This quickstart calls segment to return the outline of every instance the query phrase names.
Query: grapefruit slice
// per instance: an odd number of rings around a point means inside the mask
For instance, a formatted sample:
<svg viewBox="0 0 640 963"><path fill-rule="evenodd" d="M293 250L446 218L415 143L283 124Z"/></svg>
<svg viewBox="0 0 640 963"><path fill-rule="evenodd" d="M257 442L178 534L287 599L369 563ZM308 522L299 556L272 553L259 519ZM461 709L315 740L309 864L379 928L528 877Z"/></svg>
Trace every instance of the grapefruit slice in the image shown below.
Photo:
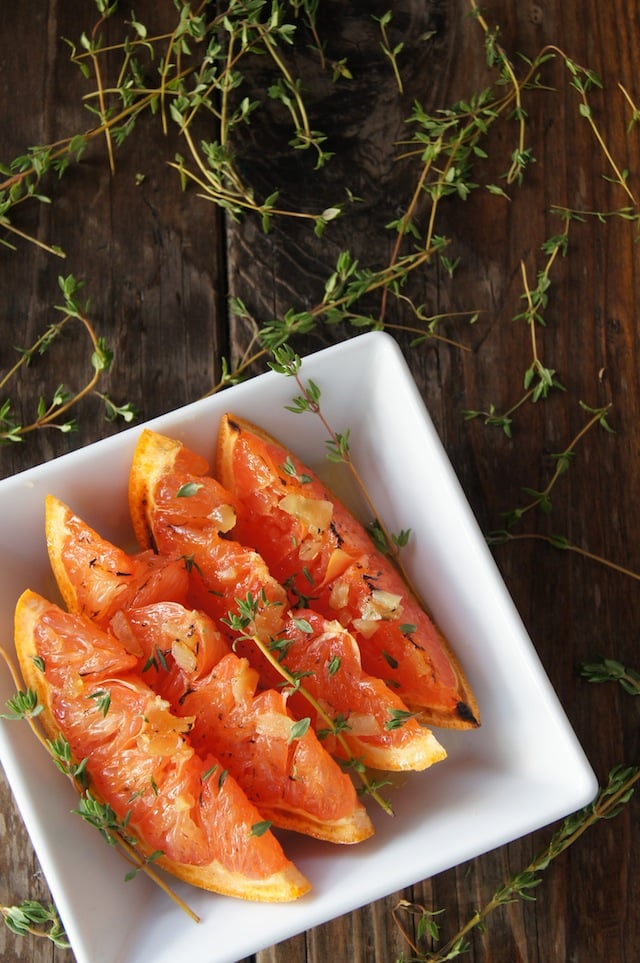
<svg viewBox="0 0 640 963"><path fill-rule="evenodd" d="M181 556L187 561L191 577L191 604L218 619L225 617L235 609L235 598L263 598L257 618L257 629L266 637L277 634L287 602L286 591L270 574L264 561L254 549L223 537L235 524L235 509L231 495L208 473L209 463L178 441L145 429L141 434L135 449L129 476L129 506L133 528L142 549L154 548L160 554L174 557Z"/></svg>
<svg viewBox="0 0 640 963"><path fill-rule="evenodd" d="M479 725L479 712L472 689L447 641L409 588L390 558L377 550L367 532L342 503L291 451L260 429L230 414L221 420L215 472L233 500L237 518L232 535L241 541L250 538L276 579L287 587L291 604L302 598L329 619L338 619L357 638L365 671L383 678L412 709L419 711L425 724L465 729Z"/></svg>
<svg viewBox="0 0 640 963"><path fill-rule="evenodd" d="M209 473L209 464L203 457L187 448L179 441L144 428L137 443L128 488L130 511L134 532L140 546L144 549L152 548L167 555L164 546L171 543L171 531L186 524L193 538L200 532L203 540L207 540L211 531L222 533L229 531L235 523L235 510L231 496ZM157 536L162 537L163 545L156 543Z"/></svg>
<svg viewBox="0 0 640 963"><path fill-rule="evenodd" d="M35 691L43 708L40 718L51 740L64 736L76 761L84 761L94 797L110 806L123 825L139 839L142 851L173 875L205 889L245 899L272 901L294 900L310 889L309 883L285 855L278 840L265 825L263 817L216 758L200 759L187 739L188 721L172 715L167 704L131 670L131 656L116 640L82 616L67 612L28 589L18 600L15 616L15 646L26 685Z"/></svg>
<svg viewBox="0 0 640 963"><path fill-rule="evenodd" d="M146 430L141 436L133 458L130 479L130 509L135 529L161 552L191 557L191 605L209 614L221 627L251 610L250 618L245 614L244 632L232 626L226 630L235 650L259 670L262 682L268 689L281 682L256 642L281 648L290 620L286 591L272 575L259 552L219 533L219 511L212 505L234 505L234 500L218 482L209 485L202 460L184 450L182 444ZM295 636L297 673L303 676L303 688L310 690L323 680L323 690L315 689L316 697L322 699L332 720L345 719L360 701L360 689L375 689L386 720L412 715L396 693L369 675L353 656L353 638L347 633L332 632L333 658L338 658L351 669L342 673L339 686L334 682L330 691L308 634ZM352 743L366 767L390 769L425 768L444 756L444 752L432 736L416 724L387 728L383 733L372 716L368 725L369 738ZM180 492L195 491L198 484L211 497L209 526L203 523L203 514L199 511L192 527ZM189 464L197 464L198 475L190 473ZM181 516L179 525L171 521L178 512ZM325 626L318 623L319 635L325 635ZM314 717L323 730L327 723ZM341 654L335 651L341 646L345 649ZM416 742L411 747L409 733Z"/></svg>
<svg viewBox="0 0 640 963"><path fill-rule="evenodd" d="M423 770L446 757L446 752L430 730L420 723L397 695L386 686L383 681L362 671L359 647L351 634L336 620L329 621L313 610L297 610L285 623L278 647L282 653L282 661L293 677L302 677L302 684L328 713L354 757L364 759L369 767L391 771ZM312 721L318 731L324 732L327 748L337 756L345 756L340 743L325 718L312 710ZM294 712L301 714L310 710L302 693L294 691L290 698Z"/></svg>
<svg viewBox="0 0 640 963"><path fill-rule="evenodd" d="M107 627L115 612L120 609L162 599L185 601L189 590L189 579L184 560L162 556L149 549L132 556L104 539L57 497L50 495L45 498L45 532L50 563L63 601L69 610L82 613L103 628Z"/></svg>
<svg viewBox="0 0 640 963"><path fill-rule="evenodd" d="M162 564L163 557L150 553L157 561L151 578L139 584L147 569L147 558L140 567L137 560L106 540L55 497L47 498L46 527L50 558L65 600L72 611L101 615L101 624L110 630L136 659L136 667L149 686L168 701L176 716L194 717L189 739L201 757L213 753L234 776L261 813L276 826L335 842L354 843L370 836L374 829L349 777L321 745L312 729L299 735L281 692L256 692L258 674L236 655L211 618L180 603L185 593L182 576L188 580L183 560L178 566L179 577L174 580L172 563ZM168 597L175 586L177 598Z"/></svg>
<svg viewBox="0 0 640 963"><path fill-rule="evenodd" d="M357 843L369 837L375 830L356 793L353 783L319 741L313 729L299 723L288 709L286 695L273 689L258 690L258 672L230 650L204 674L198 666L200 639L216 631L213 622L204 613L188 610L179 604L163 602L119 613L113 629L126 640L134 639L146 677L153 690L168 701L176 715L193 718L189 741L202 757L214 752L260 810L275 826L336 843Z"/></svg>

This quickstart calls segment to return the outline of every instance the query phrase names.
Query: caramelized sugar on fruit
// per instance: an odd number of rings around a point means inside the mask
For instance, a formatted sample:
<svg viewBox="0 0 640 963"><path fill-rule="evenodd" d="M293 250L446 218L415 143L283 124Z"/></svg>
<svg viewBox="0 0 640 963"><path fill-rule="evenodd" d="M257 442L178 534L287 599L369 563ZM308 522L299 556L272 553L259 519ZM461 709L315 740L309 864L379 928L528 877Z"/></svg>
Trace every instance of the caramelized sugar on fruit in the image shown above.
<svg viewBox="0 0 640 963"><path fill-rule="evenodd" d="M111 620L110 628L124 646L138 655L138 668L152 688L173 703L183 701L190 687L200 682L230 651L229 645L213 621L200 611L189 609L177 601L161 600L119 611Z"/></svg>
<svg viewBox="0 0 640 963"><path fill-rule="evenodd" d="M172 714L166 702L149 688L131 668L135 660L117 640L82 616L66 612L29 590L22 595L16 608L15 627L16 649L26 684L35 690L44 708L40 718L51 740L63 733L77 761L86 759L86 769L97 797L108 803L130 831L136 834L147 852L162 851L157 862L176 875L204 888L250 899L291 900L308 890L309 884L283 853L280 844L270 831L256 833L254 828L263 824L261 814L215 758L200 759L187 739L190 721Z"/></svg>
<svg viewBox="0 0 640 963"><path fill-rule="evenodd" d="M313 473L284 446L254 426L228 414L221 422L216 466L217 474L233 499L238 520L232 532L240 541L249 538L276 578L288 588L291 605L308 598L315 609L328 618L337 618L357 639L366 671L384 678L410 707L419 710L425 723L457 728L478 726L478 710L471 688L449 645L388 558L376 549L365 529Z"/></svg>

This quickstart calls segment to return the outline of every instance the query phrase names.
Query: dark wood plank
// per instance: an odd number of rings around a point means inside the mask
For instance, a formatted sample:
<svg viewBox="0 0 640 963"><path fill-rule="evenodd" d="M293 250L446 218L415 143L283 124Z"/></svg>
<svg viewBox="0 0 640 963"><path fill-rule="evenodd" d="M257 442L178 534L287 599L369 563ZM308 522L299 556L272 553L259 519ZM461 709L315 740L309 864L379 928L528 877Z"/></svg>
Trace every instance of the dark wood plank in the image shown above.
<svg viewBox="0 0 640 963"><path fill-rule="evenodd" d="M398 91L370 14L382 15L389 5L321 3L319 24L330 61L346 57L354 78L333 82L305 41L294 45L290 62L303 77L315 127L326 131L335 157L322 172L314 172L310 155L293 155L287 144L287 124L275 102L254 117L242 159L260 197L278 188L293 207L344 202L346 185L360 198L318 241L309 228L274 222L267 236L251 218L228 224L225 248L215 208L179 191L166 162L176 149L150 121L119 151L116 177L110 176L102 144L91 148L79 169L53 190L54 205L25 207L19 225L68 251L64 262L24 244L13 254L0 252L0 370L12 363L14 344L25 345L50 322L58 273L85 279L92 317L117 353L106 387L117 402L133 401L145 418L200 396L216 382L221 355L240 356L252 333L244 322L224 317L225 290L243 299L258 322L315 305L339 253L346 249L372 269L388 263L395 238L384 226L403 211L413 187L413 165L396 159L414 97L434 112L489 84L480 27L463 1L420 3L394 3L390 37L406 44L400 59L406 89ZM538 536L559 535L601 557L639 572L638 294L636 225L617 217L572 224L567 255L553 266L545 326L537 328L538 350L568 390L517 410L512 436L464 416L468 408L506 410L521 396L523 375L531 360L531 336L525 322L511 320L522 308L522 262L531 286L545 262L539 246L562 227L553 205L593 212L638 208L616 185L579 105L569 74L558 56L542 72L549 89L527 94L528 141L537 160L509 201L481 191L444 207L439 230L452 239L448 255L461 261L452 278L437 263L414 278L408 293L431 314L479 311L473 327L465 315L445 321L439 331L464 347L433 340L416 349L402 333L397 336L484 532L503 527L503 513L527 502L522 487L543 488L554 470L555 458L587 422L580 401L595 408L611 403L613 435L594 428L580 441L570 467L552 492L552 513L530 512L516 531ZM638 763L638 707L631 697L612 686L590 686L578 676L579 664L600 651L636 668L640 600L633 579L597 562L533 538L494 547L495 556L534 643L600 779L618 762ZM600 825L550 867L534 904L514 904L491 915L486 934L474 936L468 960L494 963L603 960L627 963L640 943L637 803ZM532 57L547 43L600 74L605 88L591 97L596 120L637 197L640 160L637 129L626 130L633 111L617 83L640 105L635 56L640 27L634 5L566 2L512 4L496 0L482 7L489 25L499 24L504 49ZM80 99L86 88L58 38L78 36L84 14L51 0L24 11L0 7L0 159L6 162L32 144L51 141L86 125ZM440 919L444 935L453 934L507 877L518 871L546 844L551 830L540 832L256 955L253 963L323 963L328 958L387 962L410 952L393 921L393 908L400 897L446 911ZM5 782L0 783L0 900L5 903L48 892ZM43 433L23 445L0 449L2 476L119 429L103 420L98 402L86 401L74 436ZM12 961L71 963L72 954L13 937L0 929L0 956ZM488 142L497 167L481 166L482 178L498 177L515 143L516 125L503 124ZM53 381L74 381L86 357L81 343L67 338ZM171 22L173 5L141 0L135 14L151 25ZM48 367L40 364L20 386L19 397L27 405L47 385ZM305 351L354 334L352 328L321 328L299 343ZM256 91L264 93L268 74L262 62L252 75ZM385 320L406 323L409 313L392 306ZM365 305L372 313L381 309L376 297Z"/></svg>

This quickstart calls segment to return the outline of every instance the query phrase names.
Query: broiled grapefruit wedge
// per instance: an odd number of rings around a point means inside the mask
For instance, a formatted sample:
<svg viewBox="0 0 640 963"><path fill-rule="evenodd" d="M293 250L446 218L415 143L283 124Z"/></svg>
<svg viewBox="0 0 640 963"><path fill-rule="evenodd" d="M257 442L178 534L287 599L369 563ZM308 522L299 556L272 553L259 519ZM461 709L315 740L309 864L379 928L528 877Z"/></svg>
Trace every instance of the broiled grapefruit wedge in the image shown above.
<svg viewBox="0 0 640 963"><path fill-rule="evenodd" d="M273 577L261 556L251 548L219 534L216 512L207 530L200 512L193 527L185 514L178 525L168 522L177 511L184 512L182 491L192 491L207 478L176 467L192 462L188 452L179 453L180 444L147 431L141 436L131 467L130 507L136 531L141 531L158 550L191 557L191 604L210 615L223 627L229 615L242 615L243 605L249 598L252 602L251 615L244 632L226 629L236 651L259 670L264 687L271 688L281 681L254 641L258 639L266 647L281 646L290 617L285 590ZM322 699L332 720L346 719L357 706L361 717L365 712L360 690L376 692L385 721L393 718L409 718L410 714L398 695L364 670L358 658L354 659L354 641L348 633L332 631L331 636L332 660L339 659L346 666L339 683L325 676L317 651L313 650L311 634L298 634L295 639L296 671L303 676L303 688L315 687L316 696ZM360 717L359 726L367 728L369 739L353 738L353 747L366 766L389 769L424 768L445 755L436 740L414 721L406 727L391 727L381 732L379 723L372 715L368 722ZM231 503L223 488L216 483L221 505ZM319 620L316 633L327 639L324 620ZM327 721L317 723L324 730ZM373 713L371 702L367 711Z"/></svg>
<svg viewBox="0 0 640 963"><path fill-rule="evenodd" d="M51 741L64 736L77 763L84 759L94 797L110 806L147 855L161 853L154 862L181 879L213 891L252 900L280 901L296 899L310 889L309 883L285 855L277 839L265 825L262 816L217 759L200 759L186 738L190 721L173 716L166 702L153 692L131 669L131 657L117 640L80 615L70 614L29 590L19 598L15 615L16 650L26 685L35 691L44 710L39 716Z"/></svg>
<svg viewBox="0 0 640 963"><path fill-rule="evenodd" d="M235 509L230 495L209 472L209 464L205 459L185 446L179 441L144 428L137 443L129 478L128 492L131 520L138 543L144 549L152 548L167 555L166 544L172 530L186 524L193 538L200 532L206 540L211 531L222 533L229 531L235 523ZM162 536L165 547L155 543L158 533ZM152 514L154 523L152 528L149 521Z"/></svg>
<svg viewBox="0 0 640 963"><path fill-rule="evenodd" d="M191 604L218 619L225 617L235 608L234 598L264 597L257 620L257 629L267 637L276 634L282 622L282 612L287 604L287 593L270 574L264 561L253 549L222 537L235 523L235 511L231 497L217 481L209 475L207 462L178 441L145 429L141 434L135 449L129 476L129 507L133 527L142 549L153 548L161 554L174 557L181 556L187 561L191 576Z"/></svg>
<svg viewBox="0 0 640 963"><path fill-rule="evenodd" d="M390 771L423 770L446 757L446 752L430 730L419 723L400 698L379 679L362 671L359 648L353 636L336 620L330 621L312 610L297 610L285 623L278 645L282 662L294 677L301 676L303 685L318 701L334 721L340 719L339 729L353 757L364 759L369 767ZM309 711L309 706L299 691L290 696L293 709L297 714ZM327 748L338 756L344 755L336 736L328 731L325 736ZM327 730L326 720L311 710L312 721L318 731Z"/></svg>
<svg viewBox="0 0 640 963"><path fill-rule="evenodd" d="M212 752L232 774L264 816L277 826L336 843L357 843L369 837L375 831L365 809L358 798L353 783L319 741L313 729L299 724L287 708L286 695L273 689L257 691L258 674L245 659L230 651L205 674L199 670L197 657L201 638L216 630L213 623L204 613L188 610L178 604L165 602L120 612L113 628L128 643L133 639L140 652L139 662L152 689L168 701L176 714L194 719L189 738L194 748L202 757Z"/></svg>
<svg viewBox="0 0 640 963"><path fill-rule="evenodd" d="M160 555L149 549L133 556L105 540L65 504L52 494L45 499L45 533L50 563L63 601L70 611L82 613L101 627L106 628L114 614L120 609L163 599L186 601L189 588L189 579L184 560Z"/></svg>
<svg viewBox="0 0 640 963"><path fill-rule="evenodd" d="M479 725L479 712L473 692L451 648L389 558L377 550L367 532L340 501L292 452L259 428L229 414L221 422L215 472L233 500L237 517L232 536L242 541L249 538L277 580L287 587L291 604L302 598L328 618L338 618L357 638L365 670L384 679L412 709L419 710L426 724L465 729Z"/></svg>

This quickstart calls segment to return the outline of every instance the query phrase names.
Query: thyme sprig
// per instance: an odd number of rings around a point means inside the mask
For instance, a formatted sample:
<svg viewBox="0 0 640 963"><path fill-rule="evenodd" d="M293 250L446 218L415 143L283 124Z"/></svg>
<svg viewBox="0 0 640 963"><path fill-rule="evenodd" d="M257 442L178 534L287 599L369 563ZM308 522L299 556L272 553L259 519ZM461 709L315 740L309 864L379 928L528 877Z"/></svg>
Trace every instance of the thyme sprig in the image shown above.
<svg viewBox="0 0 640 963"><path fill-rule="evenodd" d="M6 705L9 712L0 714L0 718L15 721L26 719L33 719L42 712L43 707L38 701L37 693L31 689L20 690L12 697L7 700Z"/></svg>
<svg viewBox="0 0 640 963"><path fill-rule="evenodd" d="M581 668L581 675L590 682L594 683L617 682L626 693L635 696L640 695L640 673L633 669L625 666L617 660L601 656L591 662L584 662Z"/></svg>
<svg viewBox="0 0 640 963"><path fill-rule="evenodd" d="M469 937L474 930L482 931L487 919L494 911L507 904L520 900L535 900L534 891L542 881L542 874L553 861L578 841L585 832L603 820L614 818L632 798L636 784L640 778L640 766L616 766L610 772L606 783L592 802L579 811L566 818L552 836L546 847L520 872L499 886L481 909L477 910L453 937L439 948L422 951L402 923L401 914L408 912L419 919L417 931L419 938L427 936L432 944L440 939L440 927L436 917L443 911L436 911L402 900L393 912L395 920L413 951L413 956L400 955L396 963L443 963L470 951Z"/></svg>
<svg viewBox="0 0 640 963"><path fill-rule="evenodd" d="M560 478L568 469L575 452L577 446L584 437L594 426L598 425L608 432L614 432L608 421L608 414L612 405L608 404L599 408L594 408L581 401L580 406L590 416L563 451L551 455L555 465L554 471L543 489L539 490L526 486L523 491L532 498L530 502L504 513L504 519L509 529L516 524L529 512L536 508L540 508L544 513L549 513L552 507L551 492Z"/></svg>
<svg viewBox="0 0 640 963"><path fill-rule="evenodd" d="M29 433L47 428L53 428L65 434L77 430L76 419L67 417L72 409L76 408L82 399L92 393L97 395L105 404L106 416L109 420L119 417L128 422L134 418L136 413L134 406L129 403L117 405L105 393L97 391L98 382L108 373L114 357L104 338L97 334L88 315L89 303L79 300L83 284L72 275L58 277L58 283L62 296L62 303L53 307L62 316L61 320L51 323L30 347L18 349L19 357L12 367L0 378L0 392L4 392L21 371L29 366L36 357L45 355L64 333L74 325L80 325L88 339L90 352L89 357L91 372L84 385L74 390L69 389L63 384L58 385L48 400L41 396L37 402L36 411L28 419L20 419L15 415L12 400L6 397L0 404L0 444L22 442Z"/></svg>
<svg viewBox="0 0 640 963"><path fill-rule="evenodd" d="M524 394L504 412L499 412L493 402L484 410L467 409L463 414L467 420L482 418L485 424L500 427L509 438L512 434L513 414L528 401L534 403L547 398L552 389L564 391L564 387L556 376L556 371L544 365L539 353L536 329L537 325L545 325L544 312L547 308L552 268L557 257L566 254L568 247L569 227L571 218L565 212L562 232L546 240L541 246L541 251L547 256L543 268L538 271L535 289L530 286L524 261L519 264L523 285L522 298L525 302L525 310L515 315L513 321L524 320L529 327L530 333L532 360L523 377Z"/></svg>
<svg viewBox="0 0 640 963"><path fill-rule="evenodd" d="M386 226L398 234L389 263L381 271L364 270L347 251L341 253L336 269L326 278L324 299L312 309L301 312L289 311L283 317L260 325L252 319L255 345L262 343L262 348L250 356L251 363L264 356L263 351L288 343L293 334L308 333L318 323L348 322L361 328L388 328L415 334L413 346L434 335L435 321L441 322L443 316L429 316L422 305L417 307L401 288L413 272L431 265L436 254L450 276L458 264L443 253L450 241L437 233L437 211L447 197L465 198L481 184L473 179L472 170L487 156L479 145L496 121L514 115L518 123L518 143L505 178L508 184L518 184L534 158L524 144L526 114L522 96L531 89L546 90L537 77L540 68L550 60L560 58L569 71L579 92L582 112L589 92L600 84L595 74L572 61L556 48L545 47L534 60L526 61L526 73L521 79L489 31L481 15L477 17L486 33L489 66L498 70L500 81L507 93L494 94L491 88L434 115L415 103L409 125L414 135L404 143L403 161L420 160L423 165L415 180L416 186L404 214ZM562 218L562 231L542 244L545 262L532 287L522 264L524 311L514 317L528 321L532 348L532 360L523 377L525 394L502 415L494 405L468 414L469 418L483 416L487 424L498 424L510 435L514 412L528 399L534 402L547 397L551 389L563 389L553 369L541 360L534 327L545 323L543 311L547 304L552 270L558 256L567 254L569 226L580 217L559 204L553 208ZM391 296L413 309L416 319L425 322L425 329L386 320ZM378 316L357 311L359 301L379 290L382 299ZM422 237L422 246L402 255L403 240L409 236L414 244ZM497 195L506 193L497 184L489 183L486 189ZM426 217L427 227L422 235L418 227L419 216ZM623 212L629 220L639 216L629 209ZM472 324L479 314L472 310L467 314ZM620 177L620 182L624 187L624 173L614 166ZM426 215L420 213L426 197L428 208ZM606 148L601 133L597 144ZM250 320L245 307L242 316ZM608 163L612 156L605 148Z"/></svg>
<svg viewBox="0 0 640 963"><path fill-rule="evenodd" d="M350 443L350 429L340 432L334 429L325 415L321 405L322 388L311 379L304 383L300 373L302 359L288 344L273 348L273 359L269 364L272 369L288 377L293 377L300 391L285 408L295 414L312 413L319 418L327 435L325 445L327 459L332 462L344 464L348 469L356 484L366 501L374 521L378 544L383 540L388 551L396 557L401 546L406 543L406 538L395 537L385 529L384 522L379 519L375 504L361 475L352 457Z"/></svg>
<svg viewBox="0 0 640 963"><path fill-rule="evenodd" d="M291 122L292 132L289 144L293 149L314 152L318 169L331 158L324 133L312 129L299 80L291 72L285 55L302 16L314 26L315 16L313 5L255 0L252 4L227 3L212 16L208 3L192 4L176 0L176 24L170 32L155 35L133 15L121 23L125 36L120 43L104 44L102 27L116 12L117 4L98 4L99 18L91 30L83 32L78 42L67 40L72 59L87 80L94 79L95 89L85 96L85 105L96 120L96 125L50 145L38 147L0 168L6 179L0 182L0 225L15 235L45 245L21 231L9 218L13 209L30 198L49 204L53 199L44 192L43 182L54 172L60 179L74 161L79 161L89 143L104 137L110 171L116 171L116 152L133 131L142 114L159 115L165 135L172 121L187 147L184 155L179 154L168 164L176 170L183 186L192 181L199 189L201 198L215 202L235 218L249 212L260 217L266 229L274 216L309 219L318 234L342 212L341 203L311 214L276 205L278 191L259 201L242 176L232 144L260 104L242 93L244 79L241 68L245 58L267 55L276 73L268 91L269 98L280 103ZM219 129L218 139L207 141L194 134L197 119L206 115L214 118ZM115 62L121 56L112 82L107 81L105 61ZM50 247L53 252L63 254L59 248Z"/></svg>
<svg viewBox="0 0 640 963"><path fill-rule="evenodd" d="M266 231L276 216L310 219L317 234L344 212L340 201L312 214L280 204L278 189L258 200L240 172L235 149L259 104L244 88L243 64L255 56L268 56L276 74L268 95L281 103L292 124L291 149L315 151L319 168L329 160L324 135L312 130L302 88L290 67L287 57L300 22L306 23L314 37L323 69L326 63L317 29L317 2L229 4L212 14L204 3L195 7L178 0L173 30L157 35L133 16L121 24L125 36L119 43L105 44L101 32L107 18L113 19L117 4L98 3L99 21L75 43L69 42L72 58L96 89L85 100L99 123L94 127L53 144L36 148L4 167L8 177L0 185L0 217L8 218L11 209L31 197L51 201L42 191L42 182L50 172L62 176L72 161L79 161L89 141L105 136L110 167L115 164L115 150L130 135L142 113L159 114L165 132L172 120L188 150L169 163L179 172L183 185L195 184L201 196L214 202L235 219L251 212L260 218ZM348 251L342 252L335 269L328 274L323 298L311 309L286 311L283 317L259 324L246 311L242 316L253 332L250 344L237 363L222 362L221 377L214 391L241 380L252 365L267 358L273 347L323 324L349 323L360 328L386 328L411 334L413 347L434 336L466 350L466 346L435 331L448 314L432 314L422 305L415 305L403 288L410 275L439 262L451 277L459 261L444 254L450 240L437 232L438 211L448 197L466 198L481 186L498 196L507 194L495 181L483 184L475 171L488 157L481 145L497 122L515 119L518 133L504 181L509 186L518 185L534 159L527 145L525 95L552 89L540 81L540 72L550 61L559 60L569 72L580 114L588 121L613 177L631 201L627 173L616 163L598 127L588 96L601 85L595 72L576 63L556 46L546 46L532 59L522 58L516 67L499 43L498 32L490 29L474 0L469 7L483 34L488 68L496 74L494 84L448 108L431 113L415 102L407 119L408 139L400 145L399 161L413 166L414 187L405 211L386 227L398 234L387 266L373 270L359 265ZM468 414L511 433L513 414L525 400L537 400L559 385L554 370L540 361L531 324L534 358L525 375L525 395L502 415L493 403ZM556 246L547 248L548 260L533 289L525 281L526 315L540 322L539 309L547 295L549 271L559 251L566 252L568 222L580 219L578 213L556 205L565 223ZM392 15L379 16L383 48L397 72L402 45L391 45L387 31ZM218 140L203 141L196 133L199 116L212 116L218 128ZM390 297L412 310L417 324L388 318ZM363 312L359 304L378 291L381 305L378 314ZM113 81L107 81L103 62L108 54L111 66L120 57ZM8 436L15 436L16 426L8 407L4 411ZM401 253L407 237L415 243L412 251ZM630 219L637 216L632 206L620 213ZM624 94L636 117L637 110L626 90ZM110 416L119 416L121 409L113 405ZM473 323L478 311L465 312ZM155 87L149 78L160 77Z"/></svg>
<svg viewBox="0 0 640 963"><path fill-rule="evenodd" d="M640 573L628 567L602 556L572 542L567 536L557 533L546 534L537 532L517 533L505 529L495 531L486 537L488 545L497 545L526 540L535 540L547 543L551 546L562 551L572 552L598 564L602 565L636 581L640 581Z"/></svg>
<svg viewBox="0 0 640 963"><path fill-rule="evenodd" d="M7 927L18 936L24 936L29 935L50 940L57 948L66 949L70 947L64 927L61 921L56 907L52 904L45 905L37 900L25 899L19 905L7 906L0 906L0 912Z"/></svg>
<svg viewBox="0 0 640 963"><path fill-rule="evenodd" d="M400 42L396 44L392 45L389 37L389 33L387 29L392 19L392 13L389 9L380 17L372 15L373 19L379 24L381 35L380 47L391 65L398 90L402 94L404 87L401 72L398 63L398 58L404 47L404 42Z"/></svg>

